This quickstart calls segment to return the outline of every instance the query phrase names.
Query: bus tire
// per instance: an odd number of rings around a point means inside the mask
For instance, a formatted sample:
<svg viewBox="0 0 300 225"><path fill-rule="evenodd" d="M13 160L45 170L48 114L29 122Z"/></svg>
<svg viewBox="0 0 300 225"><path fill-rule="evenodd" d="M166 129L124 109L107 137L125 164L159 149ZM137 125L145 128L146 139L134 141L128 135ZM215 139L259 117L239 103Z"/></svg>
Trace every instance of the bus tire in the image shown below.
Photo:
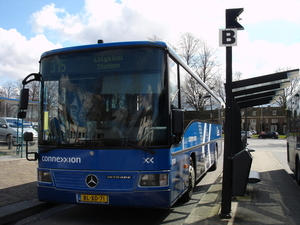
<svg viewBox="0 0 300 225"><path fill-rule="evenodd" d="M195 185L196 182L195 177L195 173L194 164L192 158L190 159L189 172L189 183L188 190L184 193L180 199L180 202L184 203L188 202L192 198L193 192Z"/></svg>
<svg viewBox="0 0 300 225"><path fill-rule="evenodd" d="M300 161L298 157L296 160L296 162L295 179L298 185L300 185Z"/></svg>
<svg viewBox="0 0 300 225"><path fill-rule="evenodd" d="M216 148L214 152L215 154L214 153L215 161L214 162L209 169L209 171L214 171L218 168L217 167L218 154L217 145Z"/></svg>

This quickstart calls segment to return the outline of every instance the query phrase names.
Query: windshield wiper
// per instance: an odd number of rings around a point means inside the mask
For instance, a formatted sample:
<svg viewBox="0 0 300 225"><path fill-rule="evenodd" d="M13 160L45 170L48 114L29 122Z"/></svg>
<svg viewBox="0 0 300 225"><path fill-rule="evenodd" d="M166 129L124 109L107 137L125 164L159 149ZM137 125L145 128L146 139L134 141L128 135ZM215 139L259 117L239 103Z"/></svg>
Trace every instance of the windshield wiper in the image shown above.
<svg viewBox="0 0 300 225"><path fill-rule="evenodd" d="M127 143L127 145L135 148L138 149L142 150L149 153L153 155L157 153L155 151L142 146L134 145L136 144Z"/></svg>

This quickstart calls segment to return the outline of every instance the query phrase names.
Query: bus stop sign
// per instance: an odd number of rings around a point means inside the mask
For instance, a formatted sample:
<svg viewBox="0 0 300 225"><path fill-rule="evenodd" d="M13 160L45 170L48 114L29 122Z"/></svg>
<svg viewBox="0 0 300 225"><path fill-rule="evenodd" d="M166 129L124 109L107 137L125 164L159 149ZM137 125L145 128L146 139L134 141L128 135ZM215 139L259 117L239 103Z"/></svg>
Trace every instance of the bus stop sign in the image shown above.
<svg viewBox="0 0 300 225"><path fill-rule="evenodd" d="M245 10L242 8L236 8L234 9L226 9L226 29L235 28L239 30L244 30L244 27L240 24L238 23L238 19L239 15Z"/></svg>
<svg viewBox="0 0 300 225"><path fill-rule="evenodd" d="M219 32L219 46L237 46L237 29L220 29Z"/></svg>

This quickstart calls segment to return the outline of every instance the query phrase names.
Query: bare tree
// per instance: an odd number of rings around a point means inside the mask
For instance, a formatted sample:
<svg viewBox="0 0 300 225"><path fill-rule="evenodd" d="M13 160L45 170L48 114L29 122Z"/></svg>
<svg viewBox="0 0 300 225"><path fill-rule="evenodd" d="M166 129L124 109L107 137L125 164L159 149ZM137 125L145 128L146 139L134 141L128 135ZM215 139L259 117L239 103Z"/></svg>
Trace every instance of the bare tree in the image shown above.
<svg viewBox="0 0 300 225"><path fill-rule="evenodd" d="M193 69L200 79L216 92L218 92L216 84L220 79L220 65L217 59L216 50L211 47L204 41L194 35L194 34L186 32L188 33L181 33L179 41L175 47L173 47L189 66ZM201 108L204 106L205 100L202 100L203 96L205 96L206 92L200 85L195 84L191 81L188 81L190 88L187 89L188 93L186 95L187 104L195 109L200 112Z"/></svg>
<svg viewBox="0 0 300 225"><path fill-rule="evenodd" d="M202 111L202 110L204 106L204 98L203 98L206 93L205 89L197 83L195 79L189 78L191 79L187 80L186 90L184 90L185 100L186 107L191 107L197 111L198 112Z"/></svg>
<svg viewBox="0 0 300 225"><path fill-rule="evenodd" d="M233 74L232 80L235 81L239 81L240 80L242 76L242 72L238 71L234 71L236 72Z"/></svg>
<svg viewBox="0 0 300 225"><path fill-rule="evenodd" d="M215 82L219 79L220 71L220 64L217 59L216 50L209 46L205 41L201 40L200 43L200 47L198 53L198 54L195 58L194 62L195 62L193 67L196 73L204 83L206 83L210 88L214 87Z"/></svg>
<svg viewBox="0 0 300 225"><path fill-rule="evenodd" d="M182 58L186 61L187 65L188 65L193 68L195 65L197 56L199 55L199 50L201 46L201 40L195 36L195 35L188 32L186 33L182 33L181 32L179 41L177 44L177 46L179 46L174 48Z"/></svg>
<svg viewBox="0 0 300 225"><path fill-rule="evenodd" d="M3 97L10 98L16 98L18 95L18 90L19 90L17 85L16 82L11 81L7 81L6 84L5 82L2 88L2 93Z"/></svg>
<svg viewBox="0 0 300 225"><path fill-rule="evenodd" d="M220 70L220 64L217 59L216 52L217 50L211 47L203 40L198 38L193 34L187 32L180 35L180 39L178 43L178 47L174 49L176 49L178 53L195 72L203 82L207 84L210 87L214 87L217 80L219 80Z"/></svg>
<svg viewBox="0 0 300 225"><path fill-rule="evenodd" d="M29 89L29 99L28 97L29 103L28 108L26 111L27 120L29 120L33 122L36 122L38 118L38 111L37 113L38 107L37 103L39 99L39 82L35 81L27 84L26 84L25 88L28 89ZM20 79L14 82L16 89L15 99L20 99L20 91L23 87L22 80L24 79Z"/></svg>
<svg viewBox="0 0 300 225"><path fill-rule="evenodd" d="M276 101L276 105L277 104L285 110L287 106L287 102L286 102L288 97L292 95L299 87L300 81L300 77L295 77L290 79L290 86L284 88L283 92ZM276 73L286 71L291 69L287 67L288 68L279 68L275 71Z"/></svg>
<svg viewBox="0 0 300 225"><path fill-rule="evenodd" d="M222 75L217 75L215 81L214 85L214 89L213 89L216 95L225 103L226 101L225 82L226 83L225 79L220 76ZM232 74L232 79L233 81L237 81L241 79L242 75L242 72L238 71L235 71L233 75Z"/></svg>
<svg viewBox="0 0 300 225"><path fill-rule="evenodd" d="M0 94L1 94L1 97L3 97L11 99L17 99L18 97L18 87L15 82L11 81L7 81L7 82L3 84ZM16 101L16 104L3 103L1 106L1 111L3 116L15 116L17 112L17 107L18 103Z"/></svg>
<svg viewBox="0 0 300 225"><path fill-rule="evenodd" d="M34 102L38 102L39 98L39 87L40 83L37 81L32 82L28 83L26 88L30 89L29 90L29 101ZM27 117L31 118L30 119L30 121L34 122L37 121L38 117L38 105L36 104L31 104L27 111Z"/></svg>
<svg viewBox="0 0 300 225"><path fill-rule="evenodd" d="M148 40L153 41L161 41L162 39L155 35L152 35L152 37L147 37Z"/></svg>
<svg viewBox="0 0 300 225"><path fill-rule="evenodd" d="M220 76L219 75L219 79L216 79L214 88L214 92L225 104L226 100L225 84L225 80Z"/></svg>

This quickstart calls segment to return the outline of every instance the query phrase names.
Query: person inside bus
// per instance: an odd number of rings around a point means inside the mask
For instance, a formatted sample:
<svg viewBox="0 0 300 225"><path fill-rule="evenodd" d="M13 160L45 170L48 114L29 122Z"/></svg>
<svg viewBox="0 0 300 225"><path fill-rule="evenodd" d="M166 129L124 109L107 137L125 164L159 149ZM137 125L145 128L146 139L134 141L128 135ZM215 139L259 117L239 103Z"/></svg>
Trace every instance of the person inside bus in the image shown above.
<svg viewBox="0 0 300 225"><path fill-rule="evenodd" d="M113 139L117 139L113 141L116 143L116 140L120 141L120 138L124 138L125 136L126 123L128 114L127 110L128 109L120 107L122 108L118 108L112 115L111 120L109 127L109 131L107 137Z"/></svg>
<svg viewBox="0 0 300 225"><path fill-rule="evenodd" d="M138 130L137 137L138 145L150 145L153 140L153 133L151 132L151 128L153 124L153 117L152 98L153 94L152 93L152 89L150 85L148 85L147 88L147 92L141 95L141 112L138 118Z"/></svg>

